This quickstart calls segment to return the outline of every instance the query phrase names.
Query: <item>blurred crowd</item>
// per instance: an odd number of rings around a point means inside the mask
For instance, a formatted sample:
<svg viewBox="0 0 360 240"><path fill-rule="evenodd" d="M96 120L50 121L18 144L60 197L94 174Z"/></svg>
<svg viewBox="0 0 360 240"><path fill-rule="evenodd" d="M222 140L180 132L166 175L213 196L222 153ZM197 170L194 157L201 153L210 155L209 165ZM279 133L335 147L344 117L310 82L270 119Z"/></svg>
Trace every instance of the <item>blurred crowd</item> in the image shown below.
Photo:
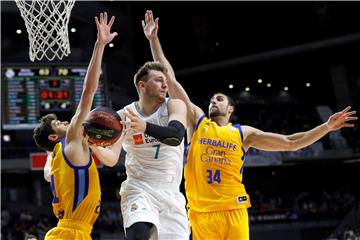
<svg viewBox="0 0 360 240"><path fill-rule="evenodd" d="M333 232L335 233L331 234L327 240L360 240L360 226L356 228L348 227L347 226L344 230Z"/></svg>
<svg viewBox="0 0 360 240"><path fill-rule="evenodd" d="M1 208L1 239L7 240L38 239L44 239L46 232L52 228L56 224L56 220L49 216L43 215L38 216L34 216L27 211L28 210L23 210L19 213L10 213L7 209Z"/></svg>
<svg viewBox="0 0 360 240"><path fill-rule="evenodd" d="M304 222L334 219L341 220L355 205L357 201L351 188L346 188L333 191L311 192L283 193L275 192L272 194L265 191L256 190L250 193L252 206L249 210L249 218L251 224L269 223L286 223L300 221ZM55 217L42 215L38 216L29 213L26 209L17 214L11 214L7 209L1 209L1 239L7 240L22 239L43 239L47 231L57 224ZM93 228L93 238L96 239L104 233L122 236L124 231L119 202L108 202L103 204L100 215ZM358 229L348 230L341 232L336 232L327 240L359 240Z"/></svg>
<svg viewBox="0 0 360 240"><path fill-rule="evenodd" d="M340 219L355 206L356 202L357 201L351 188L347 188L345 189L340 189L333 191L311 192L284 193L278 192L273 194L267 193L257 190L250 194L251 198L252 206L249 211L250 222L256 223L267 222L311 221L315 220Z"/></svg>
<svg viewBox="0 0 360 240"><path fill-rule="evenodd" d="M17 214L11 213L6 209L1 210L1 240L39 240L44 239L46 233L58 223L54 216L39 215L31 214L26 209ZM123 235L123 226L121 213L119 207L115 207L120 203L112 203L110 204L106 204L101 212L99 217L94 226L92 235L94 240L103 233L116 233L119 235Z"/></svg>

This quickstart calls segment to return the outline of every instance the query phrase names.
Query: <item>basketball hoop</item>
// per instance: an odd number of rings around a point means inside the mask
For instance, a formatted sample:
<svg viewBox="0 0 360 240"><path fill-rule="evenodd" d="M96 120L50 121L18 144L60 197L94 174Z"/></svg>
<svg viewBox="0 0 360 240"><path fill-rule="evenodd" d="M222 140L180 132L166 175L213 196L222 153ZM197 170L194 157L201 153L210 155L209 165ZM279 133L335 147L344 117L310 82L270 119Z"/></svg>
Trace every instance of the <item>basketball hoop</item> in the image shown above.
<svg viewBox="0 0 360 240"><path fill-rule="evenodd" d="M25 22L29 40L29 56L31 61L37 60L41 60L44 56L51 61L56 57L61 60L64 56L68 56L70 53L70 47L68 31L68 23L75 0L33 0L29 1L23 0L15 0L17 7L20 9L21 15Z"/></svg>

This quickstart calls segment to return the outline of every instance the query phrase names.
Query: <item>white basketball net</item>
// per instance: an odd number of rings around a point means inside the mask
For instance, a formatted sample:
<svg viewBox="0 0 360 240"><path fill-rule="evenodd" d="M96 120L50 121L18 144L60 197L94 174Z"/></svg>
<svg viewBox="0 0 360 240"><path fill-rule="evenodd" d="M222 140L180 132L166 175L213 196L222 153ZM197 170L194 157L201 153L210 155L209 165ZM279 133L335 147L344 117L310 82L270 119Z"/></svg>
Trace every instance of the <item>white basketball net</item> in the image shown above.
<svg viewBox="0 0 360 240"><path fill-rule="evenodd" d="M24 19L27 30L30 45L29 48L30 61L34 61L35 59L40 60L45 56L48 60L52 61L56 57L60 59L70 54L70 46L68 32L68 25L70 16L75 0L34 0L30 1L22 0L15 0L17 6L20 10L22 18Z"/></svg>

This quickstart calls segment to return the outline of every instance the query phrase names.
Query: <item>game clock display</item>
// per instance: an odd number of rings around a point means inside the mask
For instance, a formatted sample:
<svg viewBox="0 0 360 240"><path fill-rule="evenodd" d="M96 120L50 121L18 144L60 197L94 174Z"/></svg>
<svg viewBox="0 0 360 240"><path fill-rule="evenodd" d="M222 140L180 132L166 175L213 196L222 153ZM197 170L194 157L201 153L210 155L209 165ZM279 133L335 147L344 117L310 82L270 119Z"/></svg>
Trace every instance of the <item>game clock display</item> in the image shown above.
<svg viewBox="0 0 360 240"><path fill-rule="evenodd" d="M83 83L87 70L87 66L2 66L2 111L3 129L31 129L35 127L41 117L49 113L56 113L60 120L66 120L70 121L73 114L74 114L79 103L83 88ZM98 88L93 101L93 108L106 105L105 77L101 74Z"/></svg>

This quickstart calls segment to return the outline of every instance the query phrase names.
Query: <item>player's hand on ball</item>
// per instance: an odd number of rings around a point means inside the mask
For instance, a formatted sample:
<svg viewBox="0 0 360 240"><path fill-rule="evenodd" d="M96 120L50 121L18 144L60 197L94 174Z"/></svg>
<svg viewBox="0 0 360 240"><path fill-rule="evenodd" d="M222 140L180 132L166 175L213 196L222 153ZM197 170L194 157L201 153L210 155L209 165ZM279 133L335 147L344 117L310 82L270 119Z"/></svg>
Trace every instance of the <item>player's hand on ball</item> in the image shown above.
<svg viewBox="0 0 360 240"><path fill-rule="evenodd" d="M120 137L122 132L123 127L121 123L120 124L121 119L119 115L113 109L106 107L99 107L92 110L88 115L85 120L83 124L85 133L88 137L88 141L99 146L110 146L114 144Z"/></svg>
<svg viewBox="0 0 360 240"><path fill-rule="evenodd" d="M94 146L97 146L92 142L91 141L89 137L85 132L83 128L82 132L83 130L83 141L88 143L90 149L91 148Z"/></svg>
<svg viewBox="0 0 360 240"><path fill-rule="evenodd" d="M126 126L125 130L126 132L130 130L130 129L134 130L138 132L145 132L146 128L146 122L137 116L131 109L127 108L126 107L126 111L124 111L124 115L131 121L121 121L121 123L125 126Z"/></svg>

